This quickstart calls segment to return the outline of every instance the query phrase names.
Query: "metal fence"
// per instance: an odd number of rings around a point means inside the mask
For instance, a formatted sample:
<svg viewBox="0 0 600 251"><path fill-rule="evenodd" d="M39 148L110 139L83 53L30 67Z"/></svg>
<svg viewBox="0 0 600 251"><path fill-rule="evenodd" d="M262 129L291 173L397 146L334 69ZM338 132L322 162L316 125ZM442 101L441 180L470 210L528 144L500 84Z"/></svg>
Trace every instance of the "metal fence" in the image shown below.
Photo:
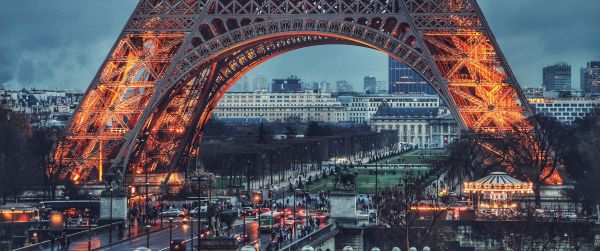
<svg viewBox="0 0 600 251"><path fill-rule="evenodd" d="M296 251L301 250L303 246L309 245L314 246L322 243L326 241L337 234L340 231L335 223L330 223L330 224L290 244L280 249L280 251Z"/></svg>
<svg viewBox="0 0 600 251"><path fill-rule="evenodd" d="M42 242L27 246L21 247L22 248L13 249L13 251L20 251L41 250L52 247L51 246L51 244L50 240L47 240ZM68 238L72 241L79 238L86 237L87 239L88 234L88 230L83 230L85 231L81 231L67 235ZM90 234L95 235L101 232L105 231L109 228L109 224L101 226L100 226L93 228L92 227L89 231ZM117 226L122 223L120 222L116 222L112 223L113 226Z"/></svg>

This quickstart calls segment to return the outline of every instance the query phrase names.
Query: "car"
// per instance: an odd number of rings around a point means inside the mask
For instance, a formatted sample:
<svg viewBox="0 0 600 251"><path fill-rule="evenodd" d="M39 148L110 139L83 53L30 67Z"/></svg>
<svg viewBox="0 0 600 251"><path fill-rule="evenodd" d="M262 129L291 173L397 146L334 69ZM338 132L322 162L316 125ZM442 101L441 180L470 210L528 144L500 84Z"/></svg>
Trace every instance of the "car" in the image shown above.
<svg viewBox="0 0 600 251"><path fill-rule="evenodd" d="M568 212L564 214L564 216L565 218L570 220L572 219L576 219L577 217L576 213L572 212Z"/></svg>
<svg viewBox="0 0 600 251"><path fill-rule="evenodd" d="M250 216L255 215L254 210L254 208L250 207L243 207L241 210L243 216Z"/></svg>
<svg viewBox="0 0 600 251"><path fill-rule="evenodd" d="M186 249L185 240L181 239L173 239L170 243L170 250L175 251L185 251Z"/></svg>
<svg viewBox="0 0 600 251"><path fill-rule="evenodd" d="M171 209L164 211L160 213L161 216L166 217L181 217L185 216L185 212L181 210L177 209Z"/></svg>
<svg viewBox="0 0 600 251"><path fill-rule="evenodd" d="M316 210L310 214L313 219L327 220L329 217L329 211L323 210Z"/></svg>
<svg viewBox="0 0 600 251"><path fill-rule="evenodd" d="M198 210L200 210L200 214L203 214L207 212L207 206L202 206L199 208L197 207L189 211L189 214L193 216L197 216L198 214Z"/></svg>
<svg viewBox="0 0 600 251"><path fill-rule="evenodd" d="M287 225L293 225L294 223L294 218L293 216L289 216L284 219L284 224ZM298 217L296 217L296 224L301 224L302 222L302 220Z"/></svg>

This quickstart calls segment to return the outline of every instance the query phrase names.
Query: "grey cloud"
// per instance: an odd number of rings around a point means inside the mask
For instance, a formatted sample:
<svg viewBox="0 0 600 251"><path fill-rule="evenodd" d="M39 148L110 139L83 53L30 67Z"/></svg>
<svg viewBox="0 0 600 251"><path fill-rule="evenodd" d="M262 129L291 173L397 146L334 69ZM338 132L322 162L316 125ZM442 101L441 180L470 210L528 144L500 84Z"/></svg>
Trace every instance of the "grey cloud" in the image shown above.
<svg viewBox="0 0 600 251"><path fill-rule="evenodd" d="M548 65L563 61L572 65L573 86L578 88L579 82L578 68L591 60L600 60L600 30L598 26L600 19L598 12L600 8L600 1L592 0L505 0L501 1L491 0L479 0L480 5L510 65L522 85L529 86L540 85L542 77L541 68Z"/></svg>
<svg viewBox="0 0 600 251"><path fill-rule="evenodd" d="M3 37L0 41L0 84L9 83L13 87L31 86L50 88L72 88L85 89L98 69L137 2L133 0L41 0L4 0L0 11L0 33ZM573 66L574 85L577 86L578 67L590 60L600 60L600 29L596 28L600 21L600 0L478 0L505 55L521 84L527 86L539 85L541 81L541 67L565 60ZM254 69L250 74L271 77L284 77L291 74L296 74L308 81L324 80L333 82L339 79L344 79L354 83L356 88L361 87L363 75L374 75L380 80L387 80L387 60L383 53L367 49L341 45L337 46L318 46L287 53L273 59Z"/></svg>
<svg viewBox="0 0 600 251"><path fill-rule="evenodd" d="M91 79L104 56L95 56L99 54L107 54L110 47L135 6L136 1L109 0L98 1L86 0L61 0L45 1L23 0L9 0L3 2L3 6L0 10L0 33L5 36L0 42L0 63L5 66L9 65L10 69L0 69L0 83L9 83L11 87L33 86L47 88L75 88L84 89Z"/></svg>

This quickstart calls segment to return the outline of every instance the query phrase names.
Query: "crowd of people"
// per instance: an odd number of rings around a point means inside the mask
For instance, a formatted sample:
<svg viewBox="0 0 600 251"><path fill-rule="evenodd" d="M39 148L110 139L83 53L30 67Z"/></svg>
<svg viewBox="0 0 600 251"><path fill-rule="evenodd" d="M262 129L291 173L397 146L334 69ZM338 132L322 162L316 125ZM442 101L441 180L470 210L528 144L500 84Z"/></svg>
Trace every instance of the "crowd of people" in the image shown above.
<svg viewBox="0 0 600 251"><path fill-rule="evenodd" d="M319 225L320 223L318 219L314 220L310 217L307 221L307 224L299 225L295 225L296 229L294 231L294 226L287 225L281 228L277 231L272 232L271 236L271 240L266 246L266 251L273 251L278 250L294 241L305 237L319 229Z"/></svg>

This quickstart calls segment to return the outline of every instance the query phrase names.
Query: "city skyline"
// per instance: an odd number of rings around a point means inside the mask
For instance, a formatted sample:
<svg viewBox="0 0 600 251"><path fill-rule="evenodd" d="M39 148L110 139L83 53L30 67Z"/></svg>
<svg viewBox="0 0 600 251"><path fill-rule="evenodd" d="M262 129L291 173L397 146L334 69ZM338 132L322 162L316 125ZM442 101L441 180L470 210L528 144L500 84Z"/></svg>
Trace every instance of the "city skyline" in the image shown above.
<svg viewBox="0 0 600 251"><path fill-rule="evenodd" d="M0 27L0 31L11 39L0 40L0 65L0 83L12 88L39 87L85 90L111 47L115 38L135 6L136 1L125 1L109 0L101 2L73 1L32 2L11 0L0 12L0 22L12 24ZM501 1L484 0L479 3L522 87L540 86L542 82L542 68L561 61L567 62L575 69L582 67L588 62L600 58L600 33L593 25L600 22L600 17L593 12L600 7L600 2L577 0L570 6L585 6L585 8L564 8L564 2L556 0L519 2L515 0ZM317 46L290 52L268 61L251 71L248 76L262 75L279 78L295 74L307 81L329 81L346 80L356 88L361 87L363 76L372 75L379 79L387 79L387 55L370 49L338 45L334 46ZM580 75L574 72L572 81L577 88ZM557 15L562 15L561 22L552 22ZM552 29L548 29L549 22L553 23ZM27 8L28 16L22 13ZM513 8L517 3L520 8Z"/></svg>

